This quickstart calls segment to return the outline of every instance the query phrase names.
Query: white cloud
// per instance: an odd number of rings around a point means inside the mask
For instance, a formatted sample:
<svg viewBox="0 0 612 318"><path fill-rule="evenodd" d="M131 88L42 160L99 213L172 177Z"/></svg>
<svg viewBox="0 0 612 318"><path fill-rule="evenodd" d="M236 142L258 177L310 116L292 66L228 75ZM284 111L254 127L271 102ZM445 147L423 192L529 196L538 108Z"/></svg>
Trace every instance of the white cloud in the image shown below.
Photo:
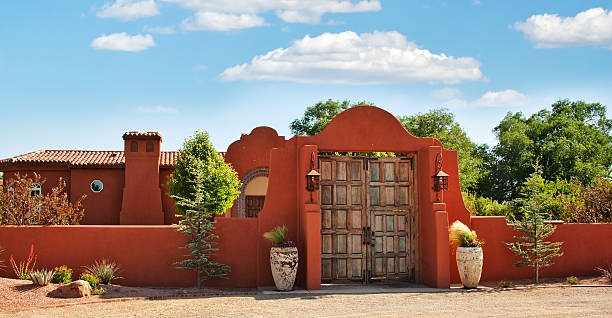
<svg viewBox="0 0 612 318"><path fill-rule="evenodd" d="M456 88L448 87L446 88L440 89L433 92L432 95L437 98L451 100L449 99L454 99L459 98L462 94L460 90Z"/></svg>
<svg viewBox="0 0 612 318"><path fill-rule="evenodd" d="M425 49L420 49L412 42L408 42L404 35L394 31L357 34L351 31L339 33L325 33L315 37L306 36L302 39L294 41L290 47L275 49L263 55L255 56L250 62L228 68L220 75L221 81L248 80L267 80L312 83L359 84L374 84L423 81L434 82L456 83L466 80L478 80L483 78L478 61L470 57L454 57L443 54L435 54Z"/></svg>
<svg viewBox="0 0 612 318"><path fill-rule="evenodd" d="M184 22L189 30L223 30L243 28L263 25L266 22L257 14L273 11L277 17L286 22L295 23L310 23L315 24L319 23L323 15L329 13L348 13L378 11L382 8L379 0L363 0L359 1L341 0L303 0L299 1L295 0L286 1L272 0L161 0L167 2L174 3L197 12L195 16ZM214 24L215 27L211 27L206 23L203 28L193 27L198 25L191 23L199 20L198 15L203 13L212 14L217 14L218 22L227 21L231 23L235 21L237 17L243 17L243 19L255 20L259 22L251 26L247 23L239 23L238 25L243 27L221 27L219 23Z"/></svg>
<svg viewBox="0 0 612 318"><path fill-rule="evenodd" d="M93 49L100 50L108 50L123 51L136 52L144 50L155 45L153 38L150 34L142 35L138 34L133 36L128 35L124 32L120 33L116 33L108 35L102 35L91 42L91 46Z"/></svg>
<svg viewBox="0 0 612 318"><path fill-rule="evenodd" d="M174 114L178 113L178 109L169 107L162 106L150 107L144 107L140 106L136 109L138 113L149 114Z"/></svg>
<svg viewBox="0 0 612 318"><path fill-rule="evenodd" d="M551 14L533 15L523 22L517 22L514 27L518 30L522 31L528 39L534 43L536 47L543 48L594 45L607 47L612 50L612 11L608 11L601 8L595 8L579 13L574 17L560 17L556 14Z"/></svg>
<svg viewBox="0 0 612 318"><path fill-rule="evenodd" d="M151 33L159 34L164 35L173 34L176 32L175 31L174 27L158 27L160 26L153 27L149 27L147 26L144 28L146 32Z"/></svg>
<svg viewBox="0 0 612 318"><path fill-rule="evenodd" d="M507 90L495 92L491 91L486 92L483 96L476 100L470 103L475 106L492 107L510 107L519 106L523 104L527 97L523 94L511 89L507 89Z"/></svg>
<svg viewBox="0 0 612 318"><path fill-rule="evenodd" d="M471 4L476 5L480 5L481 3L481 1L479 0L473 0L473 3Z"/></svg>
<svg viewBox="0 0 612 318"><path fill-rule="evenodd" d="M126 21L133 20L145 17L155 16L159 14L158 8L156 2L152 0L132 1L134 0L116 0L113 4L108 3L104 4L100 10L96 15L101 18L117 18Z"/></svg>
<svg viewBox="0 0 612 318"><path fill-rule="evenodd" d="M204 11L199 11L192 17L185 19L182 23L182 27L186 30L202 30L225 31L248 28L266 25L263 18L250 14L232 14Z"/></svg>
<svg viewBox="0 0 612 318"><path fill-rule="evenodd" d="M432 93L433 96L440 99L445 99L444 106L455 109L460 108L491 107L512 107L523 106L528 98L523 94L511 89L500 91L488 91L479 98L475 100L469 101L461 98L462 92L456 88L442 88L444 89L437 90Z"/></svg>

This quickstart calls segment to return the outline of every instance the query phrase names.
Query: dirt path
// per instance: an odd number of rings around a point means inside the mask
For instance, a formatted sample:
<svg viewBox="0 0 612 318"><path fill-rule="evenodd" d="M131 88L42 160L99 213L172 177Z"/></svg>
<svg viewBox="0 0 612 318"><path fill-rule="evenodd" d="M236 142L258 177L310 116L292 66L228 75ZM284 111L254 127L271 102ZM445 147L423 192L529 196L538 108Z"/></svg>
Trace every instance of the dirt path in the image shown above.
<svg viewBox="0 0 612 318"><path fill-rule="evenodd" d="M407 293L366 294L354 295L297 295L293 296L261 295L184 299L133 301L81 305L59 308L40 309L32 311L16 313L16 317L154 317L292 317L404 317L425 316L448 317L548 317L612 317L612 288L600 287L596 288L559 287L551 288L481 292Z"/></svg>

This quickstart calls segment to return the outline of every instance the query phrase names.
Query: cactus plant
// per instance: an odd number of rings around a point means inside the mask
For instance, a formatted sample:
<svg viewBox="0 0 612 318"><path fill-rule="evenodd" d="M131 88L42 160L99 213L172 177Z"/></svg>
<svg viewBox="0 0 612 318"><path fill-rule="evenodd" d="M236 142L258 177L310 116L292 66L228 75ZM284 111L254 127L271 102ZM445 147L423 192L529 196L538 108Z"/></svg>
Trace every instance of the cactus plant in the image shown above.
<svg viewBox="0 0 612 318"><path fill-rule="evenodd" d="M35 285L44 286L48 285L53 277L55 271L51 270L47 270L43 269L44 270L38 270L34 271L29 274L30 278L30 279Z"/></svg>

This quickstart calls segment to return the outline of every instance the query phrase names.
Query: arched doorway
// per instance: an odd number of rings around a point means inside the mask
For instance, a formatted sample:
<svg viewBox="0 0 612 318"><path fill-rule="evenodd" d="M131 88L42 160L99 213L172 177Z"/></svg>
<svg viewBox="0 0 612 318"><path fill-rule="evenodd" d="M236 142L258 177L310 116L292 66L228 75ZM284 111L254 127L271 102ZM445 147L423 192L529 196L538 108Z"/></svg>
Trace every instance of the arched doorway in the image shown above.
<svg viewBox="0 0 612 318"><path fill-rule="evenodd" d="M236 212L236 217L256 217L263 207L267 190L269 170L268 168L256 168L245 174L241 180L242 184L240 190L240 194L238 198Z"/></svg>

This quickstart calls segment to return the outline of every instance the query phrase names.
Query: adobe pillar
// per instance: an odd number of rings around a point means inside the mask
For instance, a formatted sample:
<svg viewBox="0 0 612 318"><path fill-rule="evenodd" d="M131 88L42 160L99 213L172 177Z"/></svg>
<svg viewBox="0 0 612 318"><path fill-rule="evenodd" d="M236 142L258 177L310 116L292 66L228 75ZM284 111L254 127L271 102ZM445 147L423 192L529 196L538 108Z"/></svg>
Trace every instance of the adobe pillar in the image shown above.
<svg viewBox="0 0 612 318"><path fill-rule="evenodd" d="M164 214L162 208L161 190L159 184L159 165L160 157L161 135L156 132L138 133L140 132L128 132L123 135L125 150L125 178L123 192L122 206L120 214L120 225L126 225L130 224L137 225L164 225Z"/></svg>

